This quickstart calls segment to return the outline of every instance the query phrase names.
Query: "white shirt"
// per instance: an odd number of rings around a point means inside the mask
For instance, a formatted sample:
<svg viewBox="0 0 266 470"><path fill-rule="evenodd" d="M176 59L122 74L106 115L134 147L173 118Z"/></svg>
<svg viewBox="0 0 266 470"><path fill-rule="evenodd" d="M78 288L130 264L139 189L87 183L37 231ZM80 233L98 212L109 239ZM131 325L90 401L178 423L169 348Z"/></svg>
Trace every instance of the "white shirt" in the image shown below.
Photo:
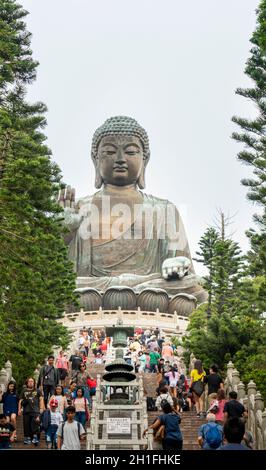
<svg viewBox="0 0 266 470"><path fill-rule="evenodd" d="M173 400L170 394L171 393L163 393L165 394L161 394L157 397L155 405L158 411L160 411L162 410L161 405L162 400L167 400L168 403L172 406L173 406Z"/></svg>
<svg viewBox="0 0 266 470"><path fill-rule="evenodd" d="M67 420L64 425L63 436L63 444L61 448L63 450L80 450L80 442L78 430L78 424L75 420L71 423L70 424ZM62 437L62 427L63 425L61 424L58 431L58 436ZM85 433L85 431L82 425L80 423L80 436Z"/></svg>
<svg viewBox="0 0 266 470"><path fill-rule="evenodd" d="M52 412L54 411L50 410L51 418L51 423L52 425L56 425L58 426L63 422L63 418L60 412L58 411Z"/></svg>

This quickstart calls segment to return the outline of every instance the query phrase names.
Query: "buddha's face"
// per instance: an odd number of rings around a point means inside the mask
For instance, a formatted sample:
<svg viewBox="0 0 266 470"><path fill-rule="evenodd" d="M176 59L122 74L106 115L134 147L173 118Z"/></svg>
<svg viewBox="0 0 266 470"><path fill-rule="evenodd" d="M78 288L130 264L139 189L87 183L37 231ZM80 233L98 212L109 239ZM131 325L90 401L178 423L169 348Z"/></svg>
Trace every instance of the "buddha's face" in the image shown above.
<svg viewBox="0 0 266 470"><path fill-rule="evenodd" d="M97 162L98 170L104 183L119 186L123 186L137 183L143 167L144 162L143 159L143 147L139 138L134 136L128 136L110 135L102 138L98 147Z"/></svg>

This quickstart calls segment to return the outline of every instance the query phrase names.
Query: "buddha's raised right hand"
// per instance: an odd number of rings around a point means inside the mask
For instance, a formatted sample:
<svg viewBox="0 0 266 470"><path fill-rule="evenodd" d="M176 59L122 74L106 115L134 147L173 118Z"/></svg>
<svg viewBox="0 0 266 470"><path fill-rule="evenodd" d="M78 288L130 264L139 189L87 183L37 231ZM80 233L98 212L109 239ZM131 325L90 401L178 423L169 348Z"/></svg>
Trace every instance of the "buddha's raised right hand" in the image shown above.
<svg viewBox="0 0 266 470"><path fill-rule="evenodd" d="M70 208L75 210L75 189L68 185L67 187L60 190L58 199L59 205L65 209L66 208Z"/></svg>
<svg viewBox="0 0 266 470"><path fill-rule="evenodd" d="M60 190L58 200L59 205L65 210L63 215L64 219L64 225L72 232L77 229L80 225L82 218L78 211L78 206L75 201L75 189L68 185L67 187Z"/></svg>

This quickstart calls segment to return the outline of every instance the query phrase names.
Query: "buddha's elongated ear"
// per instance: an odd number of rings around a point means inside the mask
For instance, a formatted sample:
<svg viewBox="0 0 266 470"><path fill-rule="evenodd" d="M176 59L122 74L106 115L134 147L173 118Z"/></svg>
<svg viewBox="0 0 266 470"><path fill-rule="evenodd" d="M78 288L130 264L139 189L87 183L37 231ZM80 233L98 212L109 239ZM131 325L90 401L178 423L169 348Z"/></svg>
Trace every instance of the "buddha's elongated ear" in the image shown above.
<svg viewBox="0 0 266 470"><path fill-rule="evenodd" d="M140 175L138 179L137 183L140 189L145 189L146 184L145 183L145 171L147 163L146 159L145 161L144 159Z"/></svg>
<svg viewBox="0 0 266 470"><path fill-rule="evenodd" d="M100 173L98 165L98 159L94 159L95 173L95 187L98 189L102 188L103 180Z"/></svg>

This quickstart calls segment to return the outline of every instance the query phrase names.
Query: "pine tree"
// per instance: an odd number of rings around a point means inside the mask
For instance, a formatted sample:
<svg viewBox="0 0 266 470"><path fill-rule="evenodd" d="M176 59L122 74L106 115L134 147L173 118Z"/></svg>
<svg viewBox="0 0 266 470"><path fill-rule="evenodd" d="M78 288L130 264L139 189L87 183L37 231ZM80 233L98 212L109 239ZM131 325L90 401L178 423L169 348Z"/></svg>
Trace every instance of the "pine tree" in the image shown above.
<svg viewBox="0 0 266 470"><path fill-rule="evenodd" d="M219 235L216 229L212 227L209 227L199 241L199 245L200 251L196 251L197 258L192 258L196 261L203 264L208 270L208 275L203 276L204 283L204 287L208 293L208 301L207 316L210 317L212 310L212 305L214 293L214 270L215 268L214 263L216 246L219 238Z"/></svg>
<svg viewBox="0 0 266 470"><path fill-rule="evenodd" d="M247 62L245 73L252 79L254 84L253 88L237 89L237 94L253 101L258 111L257 119L246 119L238 117L233 117L233 121L241 127L241 133L233 132L233 139L245 145L244 149L238 155L238 159L243 163L249 165L253 172L253 177L242 180L242 184L248 188L247 198L263 210L253 216L259 230L250 229L247 233L251 248L248 253L243 268L241 255L238 245L224 237L222 228L219 232L219 238L214 243L212 249L212 285L211 289L212 299L211 305L212 315L207 321L207 305L202 305L191 316L187 334L183 339L186 359L192 351L199 358L203 360L206 368L212 363L217 363L223 371L229 359L233 360L246 383L251 379L255 380L260 391L266 397L265 345L266 329L264 314L266 310L266 187L266 146L265 127L266 121L266 0L262 0L257 11L257 27L251 39L252 44L251 55ZM200 253L202 262L208 267L210 263L201 245Z"/></svg>
<svg viewBox="0 0 266 470"><path fill-rule="evenodd" d="M218 316L226 312L230 312L236 296L239 285L239 280L242 274L243 264L243 257L239 245L229 238L226 238L225 229L226 221L223 213L221 211L221 222L219 231L213 227L209 227L201 238L199 243L200 251L195 252L199 257L194 259L203 264L208 270L208 275L204 277L205 283L205 287L208 293L208 301L207 316L210 317L214 311Z"/></svg>
<svg viewBox="0 0 266 470"><path fill-rule="evenodd" d="M257 10L257 27L250 40L253 46L251 50L251 55L248 59L245 70L246 75L253 81L253 87L249 88L238 88L235 93L252 101L258 112L256 119L247 119L233 116L232 120L241 128L242 132L233 132L233 138L237 141L244 144L244 149L238 153L238 159L252 168L253 174L253 178L247 178L242 180L242 184L248 188L247 198L262 208L262 212L258 214L254 214L254 219L259 228L257 233L253 228L247 232L251 244L250 259L251 274L256 275L266 275L266 170L266 137L265 133L266 125L266 19L266 0L262 0Z"/></svg>
<svg viewBox="0 0 266 470"><path fill-rule="evenodd" d="M57 344L66 346L69 340L69 336L65 328L56 321L62 316L66 304L75 303L74 291L75 281L72 265L67 259L67 251L63 240L60 219L61 210L57 202L57 194L62 183L59 167L51 161L50 151L45 144L46 138L42 132L46 122L44 115L46 108L42 103L29 104L26 100L26 85L35 78L37 63L31 59L30 36L22 19L28 14L13 0L0 0L0 45L1 55L0 78L0 246L1 253L0 264L0 323L3 327L6 341L2 342L0 361L11 359L14 367L14 375L22 382Z"/></svg>

